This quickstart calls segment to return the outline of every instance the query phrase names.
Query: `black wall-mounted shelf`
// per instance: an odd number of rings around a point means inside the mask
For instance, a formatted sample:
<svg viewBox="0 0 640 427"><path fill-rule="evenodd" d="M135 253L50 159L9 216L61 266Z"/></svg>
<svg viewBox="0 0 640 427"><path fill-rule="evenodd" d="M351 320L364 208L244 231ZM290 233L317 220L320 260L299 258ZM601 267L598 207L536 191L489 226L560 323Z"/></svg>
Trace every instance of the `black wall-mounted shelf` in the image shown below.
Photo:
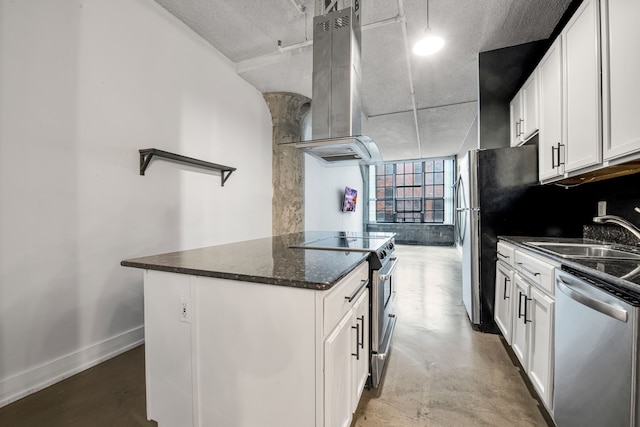
<svg viewBox="0 0 640 427"><path fill-rule="evenodd" d="M216 170L221 172L221 186L223 186L232 173L237 169L232 167L231 167L205 161L160 150L153 148L148 149L140 149L140 175L144 175L147 168L153 156L175 161L208 169Z"/></svg>

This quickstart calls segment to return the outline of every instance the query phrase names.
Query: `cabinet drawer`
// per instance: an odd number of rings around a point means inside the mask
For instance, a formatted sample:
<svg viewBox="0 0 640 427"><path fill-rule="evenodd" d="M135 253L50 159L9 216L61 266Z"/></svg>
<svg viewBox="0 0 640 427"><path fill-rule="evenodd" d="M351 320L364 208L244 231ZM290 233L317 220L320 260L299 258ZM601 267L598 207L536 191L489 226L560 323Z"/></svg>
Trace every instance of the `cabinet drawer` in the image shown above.
<svg viewBox="0 0 640 427"><path fill-rule="evenodd" d="M518 249L515 252L515 267L519 274L524 277L539 288L548 294L554 296L554 285L555 281L554 276L554 271L555 265L538 258L531 254Z"/></svg>
<svg viewBox="0 0 640 427"><path fill-rule="evenodd" d="M323 315L324 313L323 332L325 335L329 333L335 325L351 308L356 302L359 296L365 289L360 287L368 280L368 263L364 262L357 267L346 277L327 293L323 300Z"/></svg>
<svg viewBox="0 0 640 427"><path fill-rule="evenodd" d="M497 259L511 266L514 266L514 259L515 247L510 244L503 241L499 241L497 245Z"/></svg>

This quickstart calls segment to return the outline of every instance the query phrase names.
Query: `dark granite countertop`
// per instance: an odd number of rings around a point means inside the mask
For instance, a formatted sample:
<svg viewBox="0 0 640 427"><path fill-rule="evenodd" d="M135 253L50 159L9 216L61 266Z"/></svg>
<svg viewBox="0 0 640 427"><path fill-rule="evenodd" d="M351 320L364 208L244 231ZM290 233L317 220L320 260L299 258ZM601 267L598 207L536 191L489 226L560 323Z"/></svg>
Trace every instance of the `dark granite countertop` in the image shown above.
<svg viewBox="0 0 640 427"><path fill-rule="evenodd" d="M311 231L195 249L155 255L121 261L123 266L185 274L220 278L225 279L321 290L329 289L367 259L368 253L348 251L334 251L293 248L289 247L303 242L333 236L336 232L323 232Z"/></svg>
<svg viewBox="0 0 640 427"><path fill-rule="evenodd" d="M572 243L582 243L586 244L599 243L604 243L619 247L625 246L614 243L588 239L576 238L535 237L513 236L499 236L500 239L522 247L552 259L561 264L600 279L614 285L635 291L640 293L640 261L632 260L593 258L565 258L555 255L527 242L535 242ZM625 248L638 253L638 248L630 247Z"/></svg>

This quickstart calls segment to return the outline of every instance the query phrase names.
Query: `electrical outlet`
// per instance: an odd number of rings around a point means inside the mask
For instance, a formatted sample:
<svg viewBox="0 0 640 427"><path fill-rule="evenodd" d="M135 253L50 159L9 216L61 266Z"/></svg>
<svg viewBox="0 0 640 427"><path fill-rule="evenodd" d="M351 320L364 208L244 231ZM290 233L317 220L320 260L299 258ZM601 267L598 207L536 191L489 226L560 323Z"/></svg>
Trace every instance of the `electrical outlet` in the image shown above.
<svg viewBox="0 0 640 427"><path fill-rule="evenodd" d="M191 314L190 299L186 297L181 297L180 300L180 310L179 315L180 321L188 323L190 323L191 318Z"/></svg>
<svg viewBox="0 0 640 427"><path fill-rule="evenodd" d="M598 216L603 216L607 214L607 202L605 201L599 201L598 204Z"/></svg>

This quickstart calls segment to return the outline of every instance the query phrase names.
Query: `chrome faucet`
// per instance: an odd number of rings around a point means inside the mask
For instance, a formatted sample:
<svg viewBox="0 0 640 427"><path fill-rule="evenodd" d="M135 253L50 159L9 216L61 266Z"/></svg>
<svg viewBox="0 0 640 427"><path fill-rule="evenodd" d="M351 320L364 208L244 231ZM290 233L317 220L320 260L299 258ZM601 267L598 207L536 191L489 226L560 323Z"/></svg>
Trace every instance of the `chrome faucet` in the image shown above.
<svg viewBox="0 0 640 427"><path fill-rule="evenodd" d="M637 238L640 240L640 229L639 229L628 221L618 216L612 215L604 215L600 216L593 217L593 221L600 224L613 223L618 225L626 229L630 232ZM635 211L640 214L640 208L635 206Z"/></svg>

